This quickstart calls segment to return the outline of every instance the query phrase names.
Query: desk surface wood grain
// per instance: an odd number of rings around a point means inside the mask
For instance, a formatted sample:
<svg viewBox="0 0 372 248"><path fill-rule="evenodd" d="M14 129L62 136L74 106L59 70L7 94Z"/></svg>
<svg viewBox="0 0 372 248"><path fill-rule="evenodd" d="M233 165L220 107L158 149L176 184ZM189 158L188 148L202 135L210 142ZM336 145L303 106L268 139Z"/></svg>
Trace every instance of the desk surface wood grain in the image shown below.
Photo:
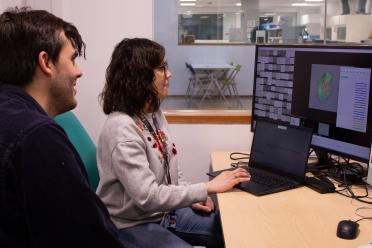
<svg viewBox="0 0 372 248"><path fill-rule="evenodd" d="M236 189L226 193L221 193L217 195L226 247L231 248L247 247L262 248L289 247L313 248L332 247L343 248L357 247L372 242L372 220L359 221L360 232L357 239L351 240L340 239L336 236L337 222L346 219L356 220L360 218L355 212L358 207L371 206L337 194L320 194L306 187L299 188L258 197ZM228 168L231 163L228 152L213 152L211 155L212 169L217 170ZM371 217L372 209L357 212ZM354 188L360 194L365 194L364 189Z"/></svg>

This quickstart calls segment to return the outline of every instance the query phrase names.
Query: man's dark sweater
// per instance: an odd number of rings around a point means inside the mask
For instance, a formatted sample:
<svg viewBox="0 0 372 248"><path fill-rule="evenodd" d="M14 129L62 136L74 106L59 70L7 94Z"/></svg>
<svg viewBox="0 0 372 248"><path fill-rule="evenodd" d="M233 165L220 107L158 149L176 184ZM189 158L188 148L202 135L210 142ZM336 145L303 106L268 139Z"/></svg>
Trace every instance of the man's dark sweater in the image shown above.
<svg viewBox="0 0 372 248"><path fill-rule="evenodd" d="M50 118L37 102L20 87L5 85L0 85L0 247L108 247L122 247L118 239L116 228L110 220L108 212L96 194L90 190L84 165L77 152L67 137L63 129Z"/></svg>

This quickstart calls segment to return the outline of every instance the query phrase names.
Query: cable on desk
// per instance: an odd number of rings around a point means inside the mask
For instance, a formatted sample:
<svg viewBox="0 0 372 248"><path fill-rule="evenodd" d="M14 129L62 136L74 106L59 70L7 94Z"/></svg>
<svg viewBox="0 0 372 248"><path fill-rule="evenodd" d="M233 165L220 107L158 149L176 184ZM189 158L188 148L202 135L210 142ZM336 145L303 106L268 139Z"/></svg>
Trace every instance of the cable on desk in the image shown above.
<svg viewBox="0 0 372 248"><path fill-rule="evenodd" d="M365 198L370 199L372 198L368 196L368 189L367 185L364 185L365 191L365 195L355 195L355 194L352 190L352 186L351 186L348 184L344 184L344 189L338 190L336 190L336 194L337 193L346 197L354 199L360 202L366 203L368 204L372 204L372 201L369 201L365 200ZM340 192L345 191L346 189L349 194L350 195L346 194Z"/></svg>
<svg viewBox="0 0 372 248"><path fill-rule="evenodd" d="M235 168L243 166L247 166L248 164L248 162L244 161L239 161L245 159L249 159L250 155L251 154L245 153L237 152L234 152L230 153L230 159L232 160L240 160L232 163L231 162L231 167L235 167Z"/></svg>
<svg viewBox="0 0 372 248"><path fill-rule="evenodd" d="M308 171L314 174L325 174L329 177L333 178L336 181L341 184L353 184L360 183L364 184L361 179L366 176L366 172L361 164L354 162L350 162L350 160L338 156L336 160L333 156L330 156L330 165L325 168L320 168L316 166Z"/></svg>
<svg viewBox="0 0 372 248"><path fill-rule="evenodd" d="M359 210L364 210L369 209L367 210L372 210L372 208L370 207L360 207L355 210L355 214L362 218L359 219L354 222L357 222L365 219L369 219L372 220L372 216L364 216L358 213Z"/></svg>
<svg viewBox="0 0 372 248"><path fill-rule="evenodd" d="M357 212L360 210L372 210L372 207L368 207L362 206L364 207L359 207L356 209L354 211L357 216L361 217L363 217L354 221L353 219L353 222L359 222L359 221L367 219L372 220L372 216L365 216ZM355 198L352 198L351 203L352 201Z"/></svg>
<svg viewBox="0 0 372 248"><path fill-rule="evenodd" d="M323 175L331 178L335 180L339 184L338 186L343 188L334 191L337 193L346 197L357 200L357 201L369 204L372 204L372 199L369 195L368 189L368 185L361 180L362 177L365 176L365 172L362 166L358 163L350 162L350 160L339 156L335 159L334 157L330 156L332 166L326 169L321 169L313 168L310 172L317 176ZM356 195L352 189L352 185L357 185L364 186L365 194L361 195Z"/></svg>
<svg viewBox="0 0 372 248"><path fill-rule="evenodd" d="M232 160L236 160L249 159L250 155L251 154L245 153L237 152L234 152L230 153L230 159Z"/></svg>

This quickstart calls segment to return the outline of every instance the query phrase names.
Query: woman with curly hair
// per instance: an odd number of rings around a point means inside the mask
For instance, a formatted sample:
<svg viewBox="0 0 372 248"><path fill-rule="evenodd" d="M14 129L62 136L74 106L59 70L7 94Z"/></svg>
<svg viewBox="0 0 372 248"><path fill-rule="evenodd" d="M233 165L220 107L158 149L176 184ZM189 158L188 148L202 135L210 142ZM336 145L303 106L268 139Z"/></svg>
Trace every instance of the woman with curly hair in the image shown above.
<svg viewBox="0 0 372 248"><path fill-rule="evenodd" d="M148 39L135 38L122 40L114 49L111 60L106 72L106 82L101 97L104 112L108 117L99 139L97 152L100 181L97 192L109 210L112 220L120 230L121 239L126 247L191 247L191 245L200 245L210 247L223 247L223 241L218 214L211 199L208 195L229 190L237 183L248 181L250 176L246 171L240 168L233 171L223 173L209 182L192 184L187 183L177 164L178 151L170 136L168 124L160 108L160 103L168 94L169 80L171 76L165 56L165 50L161 45Z"/></svg>

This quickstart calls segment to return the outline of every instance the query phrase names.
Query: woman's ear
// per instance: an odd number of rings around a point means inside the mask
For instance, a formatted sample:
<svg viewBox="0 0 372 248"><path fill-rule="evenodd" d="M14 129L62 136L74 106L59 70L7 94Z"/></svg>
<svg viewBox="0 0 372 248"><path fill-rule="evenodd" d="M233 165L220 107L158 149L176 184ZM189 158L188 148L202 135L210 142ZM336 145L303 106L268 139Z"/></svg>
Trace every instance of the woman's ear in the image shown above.
<svg viewBox="0 0 372 248"><path fill-rule="evenodd" d="M53 64L48 54L44 51L43 51L39 53L38 59L38 63L40 68L42 72L49 76L53 75L52 74Z"/></svg>

